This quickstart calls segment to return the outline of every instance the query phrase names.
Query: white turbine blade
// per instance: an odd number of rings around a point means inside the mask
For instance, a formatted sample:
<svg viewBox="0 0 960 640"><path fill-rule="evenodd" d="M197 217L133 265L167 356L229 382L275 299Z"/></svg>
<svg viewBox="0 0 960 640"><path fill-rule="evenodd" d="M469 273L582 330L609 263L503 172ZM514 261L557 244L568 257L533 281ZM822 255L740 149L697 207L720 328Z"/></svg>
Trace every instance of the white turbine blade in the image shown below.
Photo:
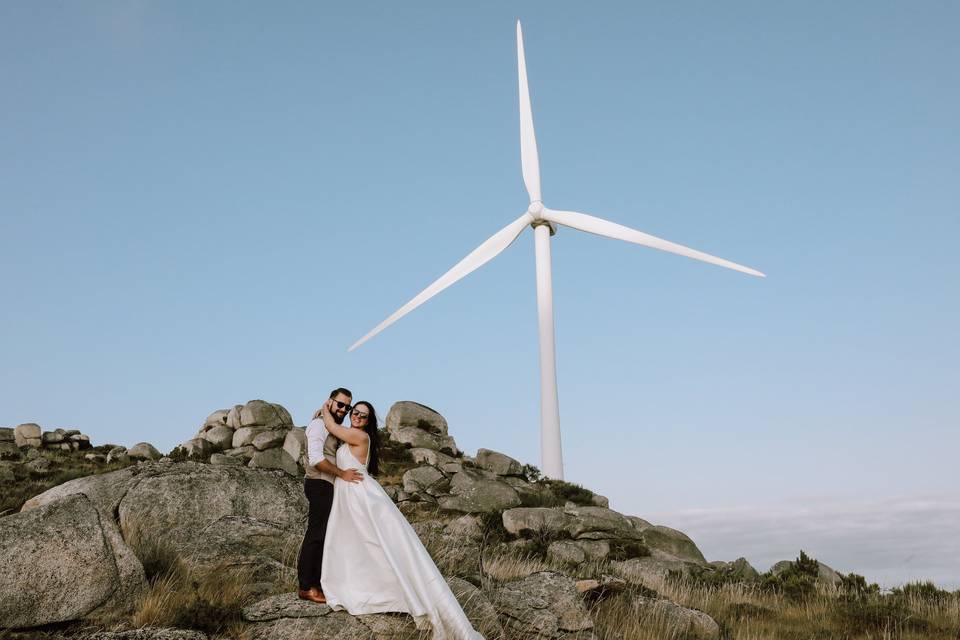
<svg viewBox="0 0 960 640"><path fill-rule="evenodd" d="M568 227L611 238L622 240L665 251L742 272L754 276L765 277L765 274L751 268L662 239L624 226L582 213L544 209L542 216L546 219Z"/></svg>
<svg viewBox="0 0 960 640"><path fill-rule="evenodd" d="M348 349L353 350L411 311L425 302L435 295L485 264L506 249L533 220L531 214L525 213L522 216L492 236L414 298L404 305Z"/></svg>
<svg viewBox="0 0 960 640"><path fill-rule="evenodd" d="M532 116L527 77L522 31L519 19L517 25L517 42L518 64L520 119L520 134L522 169L523 179L531 201L541 201L539 160Z"/></svg>

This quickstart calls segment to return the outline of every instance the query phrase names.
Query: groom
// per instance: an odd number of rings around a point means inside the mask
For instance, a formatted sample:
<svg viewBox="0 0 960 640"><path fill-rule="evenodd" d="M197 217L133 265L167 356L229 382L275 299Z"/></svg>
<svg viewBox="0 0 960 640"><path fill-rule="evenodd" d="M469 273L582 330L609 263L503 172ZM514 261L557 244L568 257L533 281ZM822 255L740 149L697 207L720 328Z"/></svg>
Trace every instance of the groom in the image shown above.
<svg viewBox="0 0 960 640"><path fill-rule="evenodd" d="M339 469L336 465L336 451L340 441L328 433L321 418L315 416L306 429L308 463L305 469L304 490L309 505L307 527L298 558L298 597L318 603L326 602L320 583L322 557L326 530L333 499L335 476L350 482L359 482L363 475L356 469ZM332 413L337 423L342 424L345 417L351 409L352 393L344 388L336 388L330 395Z"/></svg>

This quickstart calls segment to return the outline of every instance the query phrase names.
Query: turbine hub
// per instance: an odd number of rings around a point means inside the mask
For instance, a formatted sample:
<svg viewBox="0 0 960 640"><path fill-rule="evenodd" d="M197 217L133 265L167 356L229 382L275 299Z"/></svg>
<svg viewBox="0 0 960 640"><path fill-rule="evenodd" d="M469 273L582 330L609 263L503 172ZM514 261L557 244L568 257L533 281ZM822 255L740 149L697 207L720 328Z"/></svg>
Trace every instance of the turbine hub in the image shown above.
<svg viewBox="0 0 960 640"><path fill-rule="evenodd" d="M537 200L530 203L527 211L536 219L540 219L544 209L542 202Z"/></svg>

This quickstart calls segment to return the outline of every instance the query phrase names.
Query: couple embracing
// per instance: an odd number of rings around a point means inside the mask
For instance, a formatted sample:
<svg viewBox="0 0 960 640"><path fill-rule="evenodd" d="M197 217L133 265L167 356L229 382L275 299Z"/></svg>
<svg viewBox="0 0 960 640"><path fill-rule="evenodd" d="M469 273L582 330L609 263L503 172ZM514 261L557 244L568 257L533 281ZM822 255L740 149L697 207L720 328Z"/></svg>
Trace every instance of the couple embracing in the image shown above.
<svg viewBox="0 0 960 640"><path fill-rule="evenodd" d="M432 628L433 640L484 640L474 629L414 530L373 476L378 473L378 437L376 412L370 403L362 401L352 405L352 393L343 387L334 390L306 429L308 456L304 485L309 507L307 528L298 559L299 598L329 605L336 610L342 609L353 615L389 612L405 612L413 616L417 628ZM350 414L350 427L342 426L344 418Z"/></svg>

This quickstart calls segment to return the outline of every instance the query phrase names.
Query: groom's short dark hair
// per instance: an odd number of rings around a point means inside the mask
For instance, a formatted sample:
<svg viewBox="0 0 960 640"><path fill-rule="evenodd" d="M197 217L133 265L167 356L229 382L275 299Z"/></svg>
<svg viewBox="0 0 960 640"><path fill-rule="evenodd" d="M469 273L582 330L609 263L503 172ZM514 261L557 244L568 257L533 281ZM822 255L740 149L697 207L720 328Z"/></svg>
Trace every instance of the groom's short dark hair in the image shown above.
<svg viewBox="0 0 960 640"><path fill-rule="evenodd" d="M330 394L330 399L334 399L338 394L342 394L352 398L353 396L351 391L345 388L339 387L341 388L334 389Z"/></svg>

